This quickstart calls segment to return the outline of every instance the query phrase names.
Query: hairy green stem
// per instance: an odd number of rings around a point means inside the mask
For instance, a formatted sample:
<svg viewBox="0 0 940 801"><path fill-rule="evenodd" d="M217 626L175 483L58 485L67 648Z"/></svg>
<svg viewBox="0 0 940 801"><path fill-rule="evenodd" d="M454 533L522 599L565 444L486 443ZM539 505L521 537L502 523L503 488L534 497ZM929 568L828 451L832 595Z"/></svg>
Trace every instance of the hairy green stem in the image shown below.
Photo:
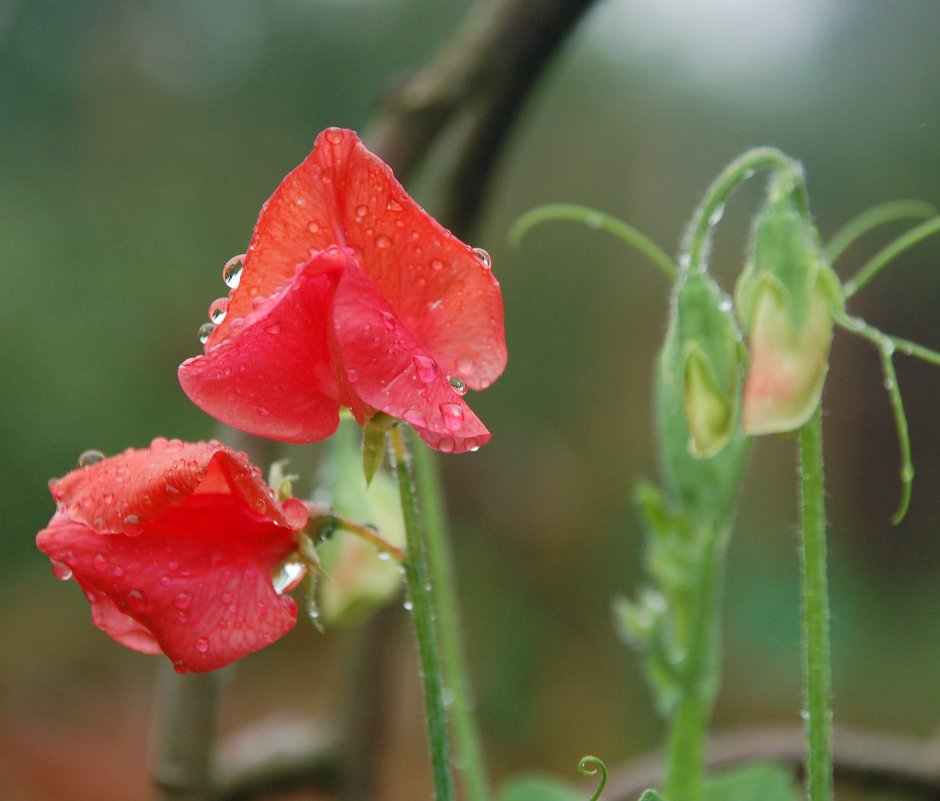
<svg viewBox="0 0 940 801"><path fill-rule="evenodd" d="M406 535L407 555L404 564L406 583L411 607L423 685L433 783L436 801L454 801L453 777L451 772L448 727L444 700L442 668L424 528L421 520L416 487L409 452L400 426L393 426L388 432L400 494Z"/></svg>
<svg viewBox="0 0 940 801"><path fill-rule="evenodd" d="M702 795L707 730L717 686L720 591L722 569L727 533L719 528L708 527L694 533L702 543L701 555L697 565L699 571L689 597L689 608L693 611L688 623L686 652L680 666L683 687L679 702L672 716L667 753L667 764L664 794L670 801L699 801Z"/></svg>
<svg viewBox="0 0 940 801"><path fill-rule="evenodd" d="M854 276L843 284L844 298L849 299L871 280L889 263L905 251L932 235L940 231L940 217L936 217L915 227L890 243L872 257Z"/></svg>
<svg viewBox="0 0 940 801"><path fill-rule="evenodd" d="M930 218L938 212L931 204L922 201L896 200L879 204L857 215L835 233L825 247L825 253L831 264L862 236L879 226L902 219Z"/></svg>
<svg viewBox="0 0 940 801"><path fill-rule="evenodd" d="M833 797L832 764L832 731L829 608L827 568L826 529L821 413L818 407L811 418L799 431L801 501L802 615L807 753L806 777L808 801L831 801Z"/></svg>
<svg viewBox="0 0 940 801"><path fill-rule="evenodd" d="M488 801L489 790L479 731L475 719L472 692L465 661L455 575L444 509L444 500L435 453L417 440L411 431L410 441L426 536L428 563L437 611L438 629L445 680L451 702L449 708L452 718L456 767L462 779L468 801Z"/></svg>
<svg viewBox="0 0 940 801"><path fill-rule="evenodd" d="M696 209L686 236L683 256L680 260L680 269L695 272L704 271L711 231L720 216L725 204L733 191L740 183L749 178L759 169L769 168L779 173L788 173L794 176L798 193L798 201L808 215L808 204L801 165L776 148L760 147L747 151L728 165L711 184Z"/></svg>

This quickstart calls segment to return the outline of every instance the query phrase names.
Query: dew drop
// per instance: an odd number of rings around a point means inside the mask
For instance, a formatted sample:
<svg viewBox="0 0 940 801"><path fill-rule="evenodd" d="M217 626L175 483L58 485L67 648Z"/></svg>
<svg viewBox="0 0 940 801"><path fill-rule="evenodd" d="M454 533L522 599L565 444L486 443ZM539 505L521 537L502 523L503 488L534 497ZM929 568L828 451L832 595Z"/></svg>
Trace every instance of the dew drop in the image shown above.
<svg viewBox="0 0 940 801"><path fill-rule="evenodd" d="M413 603L409 600L405 600L403 604L403 607L406 611L411 612L413 608Z"/></svg>
<svg viewBox="0 0 940 801"><path fill-rule="evenodd" d="M209 648L209 643L207 639L201 637L196 640L196 646L197 650L201 653L206 653Z"/></svg>
<svg viewBox="0 0 940 801"><path fill-rule="evenodd" d="M456 376L448 377L448 382L453 390L457 395L462 397L466 395L468 390L466 382L461 378Z"/></svg>
<svg viewBox="0 0 940 801"><path fill-rule="evenodd" d="M483 264L486 268L490 268L492 264L492 261L489 253L485 250L481 248L473 248L473 252L476 256Z"/></svg>
<svg viewBox="0 0 940 801"><path fill-rule="evenodd" d="M60 580L66 581L72 578L72 569L67 564L55 560L51 560L52 570L55 577Z"/></svg>
<svg viewBox="0 0 940 801"><path fill-rule="evenodd" d="M224 265L223 272L223 282L231 289L235 289L239 285L243 269L245 256L242 254L232 258Z"/></svg>
<svg viewBox="0 0 940 801"><path fill-rule="evenodd" d="M215 329L215 325L211 322L206 322L199 327L197 334L200 343L205 344Z"/></svg>
<svg viewBox="0 0 940 801"><path fill-rule="evenodd" d="M140 611L146 606L146 598L143 592L138 589L133 589L127 594L128 605L133 609Z"/></svg>
<svg viewBox="0 0 940 801"><path fill-rule="evenodd" d="M391 247L392 241L388 236L383 234L378 236L375 240L375 244L378 249L387 249Z"/></svg>
<svg viewBox="0 0 940 801"><path fill-rule="evenodd" d="M443 437L438 443L437 448L443 453L450 453L454 451L455 445L454 440L449 437Z"/></svg>
<svg viewBox="0 0 940 801"><path fill-rule="evenodd" d="M213 301L208 310L208 315L210 322L216 325L220 324L225 318L229 303L228 298L218 298Z"/></svg>
<svg viewBox="0 0 940 801"><path fill-rule="evenodd" d="M461 405L453 403L441 404L440 410L444 418L445 424L450 432L455 432L460 429L463 424L464 418L464 411Z"/></svg>
<svg viewBox="0 0 940 801"><path fill-rule="evenodd" d="M389 561L391 557L387 551L381 550L377 552L377 558L381 561Z"/></svg>
<svg viewBox="0 0 940 801"><path fill-rule="evenodd" d="M319 232L320 228L319 223L311 221L307 226L307 230L311 233L315 234Z"/></svg>
<svg viewBox="0 0 940 801"><path fill-rule="evenodd" d="M174 605L177 609L184 610L189 608L193 599L191 594L186 592L181 592L174 598Z"/></svg>
<svg viewBox="0 0 940 801"><path fill-rule="evenodd" d="M388 201L386 208L390 211L397 212L402 212L403 208L400 203L393 199Z"/></svg>
<svg viewBox="0 0 940 801"><path fill-rule="evenodd" d="M93 564L96 570L100 572L103 572L107 570L108 564L107 560L103 554L97 554L93 560Z"/></svg>
<svg viewBox="0 0 940 801"><path fill-rule="evenodd" d="M272 580L276 593L283 594L290 591L296 587L304 577L307 571L306 565L298 559L289 559L275 569L272 575Z"/></svg>
<svg viewBox="0 0 940 801"><path fill-rule="evenodd" d="M114 566L112 573L114 577L119 578L123 576L125 572L123 568L119 566Z"/></svg>
<svg viewBox="0 0 940 801"><path fill-rule="evenodd" d="M395 328L395 318L392 312L386 311L381 311L381 318L384 326L387 330L391 330Z"/></svg>
<svg viewBox="0 0 940 801"><path fill-rule="evenodd" d="M168 576L164 575L159 580L161 585L165 587L169 585L170 583L170 579Z"/></svg>
<svg viewBox="0 0 940 801"><path fill-rule="evenodd" d="M227 604L231 603L232 599L232 594L228 592L221 594L220 600L222 604Z"/></svg>
<svg viewBox="0 0 940 801"><path fill-rule="evenodd" d="M442 270L444 266L444 262L440 259L436 258L431 261L431 266L433 270L438 271Z"/></svg>
<svg viewBox="0 0 940 801"><path fill-rule="evenodd" d="M130 514L125 516L123 520L124 524L129 526L138 525L140 521L138 515L134 514Z"/></svg>
<svg viewBox="0 0 940 801"><path fill-rule="evenodd" d="M356 383L359 377L358 372L354 369L347 369L346 373L347 381L351 384Z"/></svg>
<svg viewBox="0 0 940 801"><path fill-rule="evenodd" d="M422 428L426 426L426 418L421 412L415 409L409 409L404 413L403 418L406 422L415 427Z"/></svg>
<svg viewBox="0 0 940 801"><path fill-rule="evenodd" d="M81 453L78 459L78 467L87 467L91 465L96 464L104 460L105 456L101 451L94 449L88 449Z"/></svg>
<svg viewBox="0 0 940 801"><path fill-rule="evenodd" d="M426 384L430 383L438 376L438 364L430 357L423 354L415 354L413 360L419 380Z"/></svg>
<svg viewBox="0 0 940 801"><path fill-rule="evenodd" d="M708 222L710 226L716 226L722 219L724 214L725 208L723 203L715 208L712 212L709 217Z"/></svg>
<svg viewBox="0 0 940 801"><path fill-rule="evenodd" d="M333 144L339 144L343 141L344 133L340 130L333 128L327 130L325 136L328 141Z"/></svg>

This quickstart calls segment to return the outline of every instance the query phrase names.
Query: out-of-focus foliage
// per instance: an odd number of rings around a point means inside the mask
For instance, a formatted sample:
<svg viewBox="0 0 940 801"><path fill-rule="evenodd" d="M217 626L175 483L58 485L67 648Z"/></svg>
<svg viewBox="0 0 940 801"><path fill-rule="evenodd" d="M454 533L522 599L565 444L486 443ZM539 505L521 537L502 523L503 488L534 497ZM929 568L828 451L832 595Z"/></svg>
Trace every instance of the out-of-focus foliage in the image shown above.
<svg viewBox="0 0 940 801"><path fill-rule="evenodd" d="M505 292L510 363L504 378L473 401L495 436L478 454L445 460L477 706L497 777L524 768L558 769L590 750L611 764L658 742L660 731L634 655L615 638L608 616L611 596L633 592L640 574L640 531L630 492L636 479L656 474L650 449L653 363L665 329L668 290L660 275L614 240L570 222L538 227L516 251L505 246L506 229L523 211L546 202L581 202L627 219L672 251L704 186L725 163L751 145L774 144L805 163L815 220L824 239L857 211L888 198L914 197L940 204L940 50L934 45L940 10L933 2L676 0L602 0L562 50L506 145L490 204L472 243L488 249ZM66 473L86 447L113 453L156 436L207 437L213 426L177 389L175 365L198 349L195 333L222 287L221 266L246 247L260 204L327 124L363 128L388 82L423 63L468 5L425 0L207 0L121 3L114 0L0 0L0 311L3 315L0 498L4 517L0 633L0 793L11 797L124 799L144 796L150 661L115 648L93 629L77 588L56 583L31 543L52 512L45 479ZM940 375L922 364L898 361L918 469L910 515L894 530L888 525L898 491L893 423L873 350L837 332L823 401L831 504L836 714L841 721L926 732L936 727L940 552L940 430L935 416ZM798 720L799 690L793 447L783 438L758 442L730 546L724 687L716 724ZM348 672L342 657L350 637L300 627L280 646L241 663L225 691L224 731L266 712L289 710L334 717ZM920 245L851 301L850 307L884 329L936 347L940 240ZM389 744L386 799L413 798L424 771L418 698L405 641L388 656L400 695L388 700L397 735ZM758 192L745 188L730 202L710 261L726 292L733 289ZM854 246L835 267L843 279L900 229L892 227ZM311 492L311 450L287 449L298 495ZM430 206L434 196L417 184L408 188Z"/></svg>

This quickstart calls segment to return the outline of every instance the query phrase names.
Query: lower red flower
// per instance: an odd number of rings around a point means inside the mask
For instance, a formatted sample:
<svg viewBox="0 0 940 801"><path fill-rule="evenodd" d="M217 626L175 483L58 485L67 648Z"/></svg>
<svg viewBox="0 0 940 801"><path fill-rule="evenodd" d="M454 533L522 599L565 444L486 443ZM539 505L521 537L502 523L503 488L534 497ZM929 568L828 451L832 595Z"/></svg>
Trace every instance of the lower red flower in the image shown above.
<svg viewBox="0 0 940 801"><path fill-rule="evenodd" d="M294 626L297 608L290 597L277 593L272 582L272 570L297 549L293 534L307 524L308 512L303 503L293 500L278 502L248 458L217 443L186 443L158 438L147 449L133 450L79 469L49 485L58 507L48 526L37 535L37 547L49 556L58 578L75 578L91 604L93 623L123 645L143 653L165 653L179 672L214 670L274 642Z"/></svg>

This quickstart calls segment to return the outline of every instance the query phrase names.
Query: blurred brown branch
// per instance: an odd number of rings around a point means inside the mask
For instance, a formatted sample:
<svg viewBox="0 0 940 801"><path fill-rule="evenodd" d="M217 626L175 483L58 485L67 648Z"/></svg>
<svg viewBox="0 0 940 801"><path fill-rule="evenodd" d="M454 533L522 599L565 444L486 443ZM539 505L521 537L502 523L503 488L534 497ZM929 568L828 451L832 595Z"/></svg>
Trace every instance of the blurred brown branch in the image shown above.
<svg viewBox="0 0 940 801"><path fill-rule="evenodd" d="M868 787L888 788L928 799L940 799L940 743L937 739L925 740L904 736L837 727L835 731L833 760L836 779ZM777 726L773 727L750 727L716 734L711 737L708 758L708 770L715 771L754 761L774 761L801 769L805 758L805 736L801 726ZM635 801L645 788L654 787L661 781L663 773L663 755L657 752L626 763L612 772L606 796L611 801Z"/></svg>

